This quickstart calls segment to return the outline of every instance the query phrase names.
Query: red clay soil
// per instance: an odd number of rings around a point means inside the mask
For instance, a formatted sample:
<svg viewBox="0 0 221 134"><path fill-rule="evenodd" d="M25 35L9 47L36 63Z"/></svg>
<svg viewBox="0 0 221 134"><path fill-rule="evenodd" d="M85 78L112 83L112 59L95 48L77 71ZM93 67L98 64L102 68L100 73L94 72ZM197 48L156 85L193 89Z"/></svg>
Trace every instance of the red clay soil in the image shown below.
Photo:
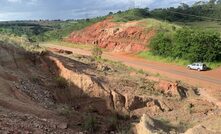
<svg viewBox="0 0 221 134"><path fill-rule="evenodd" d="M103 53L103 57L114 61L119 61L127 65L138 69L142 69L149 72L156 74L160 74L163 76L165 76L174 80L180 80L192 85L197 86L202 88L213 89L214 94L219 93L221 88L221 81L220 68L214 70L202 72L195 71L186 69L185 67L179 66L173 64L169 64L151 61L145 60L141 58L139 58L133 55L124 54L108 52ZM85 55L91 55L91 52L86 50L79 49L60 46L50 44L46 44L48 48L55 48L67 50L72 51L75 53Z"/></svg>
<svg viewBox="0 0 221 134"><path fill-rule="evenodd" d="M154 29L146 29L140 25L138 24L142 22L135 22L137 21L125 23L119 23L113 22L111 18L109 18L105 20L97 23L86 28L80 31L74 32L66 39L65 40L69 42L75 43L88 44L92 44L90 45L96 44L100 46L102 48L106 48L109 50L117 52L138 52L146 49L145 45L146 46L150 40L155 34L156 33Z"/></svg>

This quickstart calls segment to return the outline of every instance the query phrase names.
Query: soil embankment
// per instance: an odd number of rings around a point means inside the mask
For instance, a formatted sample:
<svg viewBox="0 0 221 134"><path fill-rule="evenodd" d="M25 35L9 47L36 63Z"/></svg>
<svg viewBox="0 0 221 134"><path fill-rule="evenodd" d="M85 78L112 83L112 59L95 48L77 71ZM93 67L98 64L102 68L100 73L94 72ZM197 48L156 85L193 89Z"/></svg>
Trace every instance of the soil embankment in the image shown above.
<svg viewBox="0 0 221 134"><path fill-rule="evenodd" d="M117 52L138 52L146 49L146 47L151 38L155 35L156 31L152 28L148 28L142 27L141 22L137 21L124 23L119 23L113 22L111 18L109 18L105 20L97 23L77 32L73 32L66 40L67 41L75 43L85 44L92 45L98 45L102 48L105 48L112 51Z"/></svg>
<svg viewBox="0 0 221 134"><path fill-rule="evenodd" d="M129 133L133 131L130 129L131 124L138 124L137 120L145 114L148 118L142 118L140 127L134 130L135 133L140 131L146 124L152 128L144 128L144 130L149 132L178 133L184 132L192 126L198 125L209 119L219 118L220 112L213 99L207 100L200 95L198 89L184 84L163 80L140 73L134 70L130 70L125 66L107 61L95 61L92 57L75 55L75 51L71 52L62 49L53 53L49 52L45 53L30 53L20 48L7 45L0 45L0 132L13 133L79 133L119 133L124 132ZM212 128L203 127L202 129L210 130ZM218 132L221 130L217 128L214 131Z"/></svg>

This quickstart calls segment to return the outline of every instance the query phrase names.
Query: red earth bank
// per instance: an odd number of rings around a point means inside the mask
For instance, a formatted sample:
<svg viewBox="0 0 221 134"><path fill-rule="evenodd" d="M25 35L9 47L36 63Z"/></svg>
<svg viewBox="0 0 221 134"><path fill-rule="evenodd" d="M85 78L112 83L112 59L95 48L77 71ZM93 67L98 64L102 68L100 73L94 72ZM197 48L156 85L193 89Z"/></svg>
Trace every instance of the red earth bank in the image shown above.
<svg viewBox="0 0 221 134"><path fill-rule="evenodd" d="M155 35L156 31L153 29L147 29L138 24L141 22L135 22L119 23L113 22L111 18L109 18L105 20L97 23L86 28L80 31L74 32L66 39L65 40L69 42L75 43L88 44L95 45L96 44L100 46L102 48L106 48L109 50L116 52L137 52L145 50L146 48L145 46L147 45L151 38Z"/></svg>

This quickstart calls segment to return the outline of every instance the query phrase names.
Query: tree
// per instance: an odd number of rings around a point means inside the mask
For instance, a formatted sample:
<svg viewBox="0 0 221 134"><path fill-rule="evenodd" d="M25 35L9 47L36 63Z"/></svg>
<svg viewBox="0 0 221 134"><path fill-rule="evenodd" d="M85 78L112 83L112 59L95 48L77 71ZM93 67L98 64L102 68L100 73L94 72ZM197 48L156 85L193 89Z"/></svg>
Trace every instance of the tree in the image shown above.
<svg viewBox="0 0 221 134"><path fill-rule="evenodd" d="M221 0L217 0L217 4L221 4Z"/></svg>
<svg viewBox="0 0 221 134"><path fill-rule="evenodd" d="M182 3L181 2L181 6L178 7L184 10L188 10L189 6L188 4Z"/></svg>
<svg viewBox="0 0 221 134"><path fill-rule="evenodd" d="M209 0L209 4L215 5L216 4L216 0Z"/></svg>
<svg viewBox="0 0 221 134"><path fill-rule="evenodd" d="M174 33L175 34L170 35L167 33L160 33L154 38L152 40L150 44L151 52L152 50L153 54L162 56L167 57L178 58L188 60L194 62L200 62L198 61L204 62L208 62L221 61L221 40L220 33L213 31L202 30L196 29L183 28L178 30Z"/></svg>
<svg viewBox="0 0 221 134"><path fill-rule="evenodd" d="M109 14L109 16L113 15L113 12L109 12L108 16Z"/></svg>

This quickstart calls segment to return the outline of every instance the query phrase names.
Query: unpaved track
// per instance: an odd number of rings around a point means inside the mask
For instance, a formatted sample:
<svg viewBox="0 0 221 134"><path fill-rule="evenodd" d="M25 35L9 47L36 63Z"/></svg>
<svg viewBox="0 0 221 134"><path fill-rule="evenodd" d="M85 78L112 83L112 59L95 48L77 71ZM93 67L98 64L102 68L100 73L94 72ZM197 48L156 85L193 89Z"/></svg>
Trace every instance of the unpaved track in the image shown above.
<svg viewBox="0 0 221 134"><path fill-rule="evenodd" d="M212 89L221 90L221 68L214 70L210 71L200 72L195 71L186 69L185 67L179 66L173 64L169 64L151 61L145 60L132 55L121 54L117 53L108 52L104 52L103 57L107 59L115 61L119 61L127 65L138 69L142 69L148 72L155 74L159 74L163 76L165 76L173 80L180 80L197 87ZM72 51L76 54L87 55L87 56L91 55L91 51L75 48L73 48L56 45L50 44L43 44L43 46L50 48L54 48Z"/></svg>

